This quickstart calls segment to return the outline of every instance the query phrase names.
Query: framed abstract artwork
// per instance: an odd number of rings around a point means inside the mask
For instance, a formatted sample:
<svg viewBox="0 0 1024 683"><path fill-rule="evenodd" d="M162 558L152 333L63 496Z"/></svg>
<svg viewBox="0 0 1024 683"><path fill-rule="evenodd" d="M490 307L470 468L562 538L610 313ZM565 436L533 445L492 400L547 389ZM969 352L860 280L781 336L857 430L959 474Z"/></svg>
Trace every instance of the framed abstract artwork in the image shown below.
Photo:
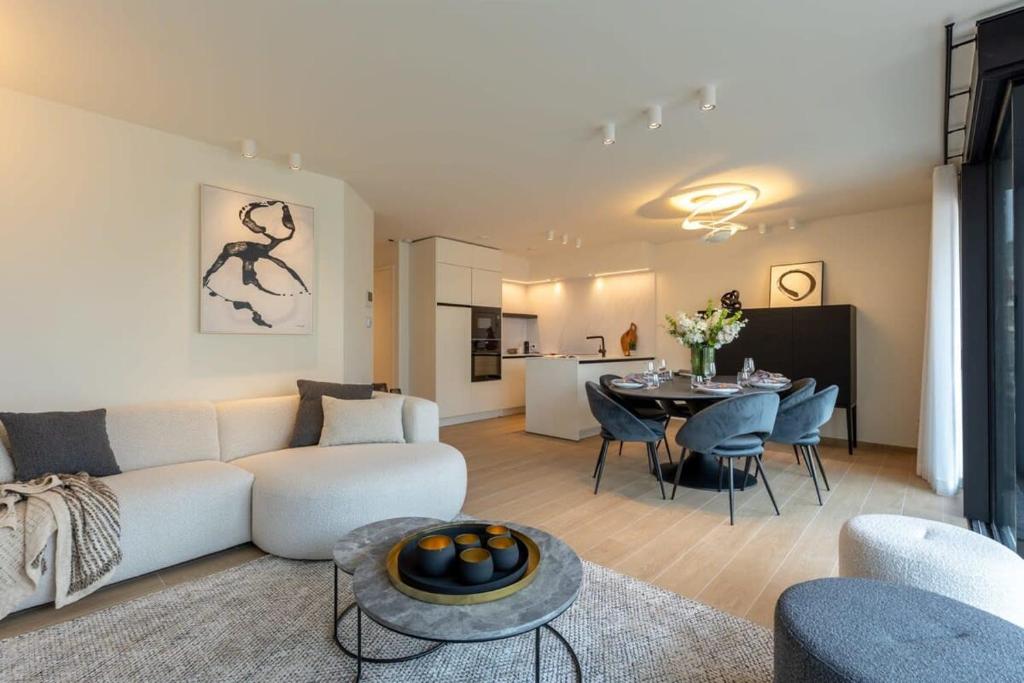
<svg viewBox="0 0 1024 683"><path fill-rule="evenodd" d="M315 258L314 211L309 207L202 184L201 188L200 283L200 331L206 333L307 334L314 332Z"/></svg>
<svg viewBox="0 0 1024 683"><path fill-rule="evenodd" d="M772 265L770 269L770 285L769 308L785 307L818 306L823 305L823 260L793 264Z"/></svg>

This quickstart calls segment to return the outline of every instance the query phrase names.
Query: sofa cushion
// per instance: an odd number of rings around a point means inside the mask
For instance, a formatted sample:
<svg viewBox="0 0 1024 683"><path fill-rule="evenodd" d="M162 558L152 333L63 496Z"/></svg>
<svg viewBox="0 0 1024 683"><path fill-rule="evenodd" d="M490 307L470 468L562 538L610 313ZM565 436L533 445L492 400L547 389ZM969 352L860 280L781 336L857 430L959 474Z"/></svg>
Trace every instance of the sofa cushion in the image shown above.
<svg viewBox="0 0 1024 683"><path fill-rule="evenodd" d="M359 526L391 517L414 516L450 519L461 510L466 490L466 465L461 453L449 445L438 443L374 444L288 449L240 458L232 463L254 473L252 512L254 543L267 552L294 559L330 559L334 543L344 534Z"/></svg>
<svg viewBox="0 0 1024 683"><path fill-rule="evenodd" d="M219 460L220 456L216 410L210 401L181 401L117 407L107 409L107 429L111 446L121 470L125 472L142 468L205 460Z"/></svg>
<svg viewBox="0 0 1024 683"><path fill-rule="evenodd" d="M327 396L338 399L363 400L371 398L373 390L371 384L342 384L299 379L297 383L300 399L295 422L294 430L290 443L291 447L299 447L318 444L323 425L322 397Z"/></svg>
<svg viewBox="0 0 1024 683"><path fill-rule="evenodd" d="M10 456L9 451L10 446L7 433L2 423L0 423L0 483L7 483L14 480L14 465L13 460Z"/></svg>
<svg viewBox="0 0 1024 683"><path fill-rule="evenodd" d="M14 461L15 480L29 481L47 474L70 474L84 472L97 477L113 475L120 472L107 436L105 409L75 412L0 413L0 421L4 424L11 447L10 454Z"/></svg>
<svg viewBox="0 0 1024 683"><path fill-rule="evenodd" d="M360 401L335 399L328 396L323 396L324 424L319 442L321 447L351 444L378 443L405 443L402 421L402 398L374 398Z"/></svg>
<svg viewBox="0 0 1024 683"><path fill-rule="evenodd" d="M101 479L116 493L120 506L122 562L115 571L112 582L124 580L247 542L251 539L250 502L253 474L230 464L214 461L198 461L130 471ZM17 607L21 609L52 601L54 594L52 574L47 571L36 592ZM52 568L52 538L47 561Z"/></svg>
<svg viewBox="0 0 1024 683"><path fill-rule="evenodd" d="M253 454L288 448L294 428L299 401L298 395L224 401L215 403L219 433L221 460L227 461Z"/></svg>

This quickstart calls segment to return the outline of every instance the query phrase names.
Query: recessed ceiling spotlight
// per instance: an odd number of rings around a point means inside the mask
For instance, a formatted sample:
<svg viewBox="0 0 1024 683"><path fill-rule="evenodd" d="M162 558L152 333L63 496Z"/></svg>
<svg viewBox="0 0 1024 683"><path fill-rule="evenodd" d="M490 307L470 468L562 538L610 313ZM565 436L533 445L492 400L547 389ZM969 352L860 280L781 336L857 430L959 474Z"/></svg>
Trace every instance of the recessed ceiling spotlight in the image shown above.
<svg viewBox="0 0 1024 683"><path fill-rule="evenodd" d="M603 127L603 145L611 145L616 142L615 127L615 122L608 122Z"/></svg>
<svg viewBox="0 0 1024 683"><path fill-rule="evenodd" d="M662 107L659 105L653 105L648 110L648 128L654 130L662 127Z"/></svg>
<svg viewBox="0 0 1024 683"><path fill-rule="evenodd" d="M758 233L763 236L767 234L767 230L768 228L767 224L761 222L758 226Z"/></svg>
<svg viewBox="0 0 1024 683"><path fill-rule="evenodd" d="M569 240L569 236L566 232L566 234L563 234L562 239L561 241L563 245L568 245Z"/></svg>
<svg viewBox="0 0 1024 683"><path fill-rule="evenodd" d="M575 247L579 250L582 246L582 239L581 237L577 237L575 241Z"/></svg>
<svg viewBox="0 0 1024 683"><path fill-rule="evenodd" d="M290 169L294 171L299 171L302 167L302 159L300 154L296 152L292 152L289 156L288 164Z"/></svg>
<svg viewBox="0 0 1024 683"><path fill-rule="evenodd" d="M716 86L712 84L708 84L701 89L700 94L700 110L706 112L714 110L717 106L716 97Z"/></svg>
<svg viewBox="0 0 1024 683"><path fill-rule="evenodd" d="M788 222L788 226L790 230L795 230L800 226L795 218L790 218Z"/></svg>
<svg viewBox="0 0 1024 683"><path fill-rule="evenodd" d="M252 139L243 139L241 142L241 154L243 158L251 159L256 157L256 142Z"/></svg>
<svg viewBox="0 0 1024 683"><path fill-rule="evenodd" d="M546 234L546 237L547 241L553 241L555 237L555 231L553 230L548 230Z"/></svg>

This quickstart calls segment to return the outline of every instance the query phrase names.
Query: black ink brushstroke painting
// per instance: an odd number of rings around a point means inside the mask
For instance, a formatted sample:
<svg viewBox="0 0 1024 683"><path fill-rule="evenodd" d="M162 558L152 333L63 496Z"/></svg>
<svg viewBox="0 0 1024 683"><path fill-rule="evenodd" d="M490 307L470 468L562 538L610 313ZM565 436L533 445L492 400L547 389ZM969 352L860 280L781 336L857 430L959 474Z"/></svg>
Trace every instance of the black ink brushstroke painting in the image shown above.
<svg viewBox="0 0 1024 683"><path fill-rule="evenodd" d="M312 296L313 232L312 209L290 205L282 201L261 198L203 185L202 288L204 295L201 305L202 332L251 332L300 334L312 332Z"/></svg>

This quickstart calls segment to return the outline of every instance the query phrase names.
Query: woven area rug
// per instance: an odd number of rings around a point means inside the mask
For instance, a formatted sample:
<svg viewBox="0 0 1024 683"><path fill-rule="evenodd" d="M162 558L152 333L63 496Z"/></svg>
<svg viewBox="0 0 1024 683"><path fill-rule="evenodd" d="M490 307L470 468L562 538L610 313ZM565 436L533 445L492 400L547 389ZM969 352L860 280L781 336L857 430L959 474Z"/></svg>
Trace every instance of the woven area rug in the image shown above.
<svg viewBox="0 0 1024 683"><path fill-rule="evenodd" d="M4 681L303 681L352 680L355 663L340 652L331 639L332 563L292 561L268 556L199 580L168 589L63 624L0 641L0 670ZM593 564L585 563L584 585L577 603L553 623L573 645L582 664L585 681L770 681L772 676L772 635L754 624ZM363 681L430 681L447 682L524 681L533 680L533 634L498 642L447 645L420 659L400 664L369 664L364 667ZM392 656L413 653L424 644L391 634L364 619L365 653ZM542 651L543 681L572 681L572 664L555 637L545 632ZM339 582L341 605L351 601L349 579L343 575ZM341 634L354 638L354 619L345 620Z"/></svg>

